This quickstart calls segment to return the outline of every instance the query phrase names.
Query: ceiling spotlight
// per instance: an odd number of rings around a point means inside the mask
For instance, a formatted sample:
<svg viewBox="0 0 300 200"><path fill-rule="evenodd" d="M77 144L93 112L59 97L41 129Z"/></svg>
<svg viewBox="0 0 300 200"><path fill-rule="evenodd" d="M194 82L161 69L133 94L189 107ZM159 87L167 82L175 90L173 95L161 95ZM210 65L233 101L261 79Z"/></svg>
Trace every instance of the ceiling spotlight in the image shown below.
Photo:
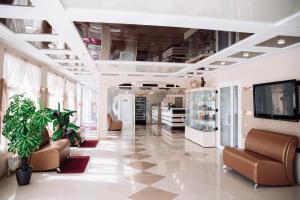
<svg viewBox="0 0 300 200"><path fill-rule="evenodd" d="M285 44L285 39L278 39L277 42L277 44L281 45Z"/></svg>
<svg viewBox="0 0 300 200"><path fill-rule="evenodd" d="M227 63L225 61L221 61L220 63L221 65L225 65Z"/></svg>
<svg viewBox="0 0 300 200"><path fill-rule="evenodd" d="M31 25L25 25L25 29L28 31L33 31L34 29L35 28Z"/></svg>
<svg viewBox="0 0 300 200"><path fill-rule="evenodd" d="M187 75L183 77L188 78L190 77Z"/></svg>
<svg viewBox="0 0 300 200"><path fill-rule="evenodd" d="M48 46L49 49L55 49L56 47L53 43L49 43Z"/></svg>
<svg viewBox="0 0 300 200"><path fill-rule="evenodd" d="M210 68L204 68L205 71L210 71Z"/></svg>
<svg viewBox="0 0 300 200"><path fill-rule="evenodd" d="M245 52L241 55L244 57L249 57L251 55L247 52Z"/></svg>
<svg viewBox="0 0 300 200"><path fill-rule="evenodd" d="M195 75L197 75L197 72L192 73Z"/></svg>

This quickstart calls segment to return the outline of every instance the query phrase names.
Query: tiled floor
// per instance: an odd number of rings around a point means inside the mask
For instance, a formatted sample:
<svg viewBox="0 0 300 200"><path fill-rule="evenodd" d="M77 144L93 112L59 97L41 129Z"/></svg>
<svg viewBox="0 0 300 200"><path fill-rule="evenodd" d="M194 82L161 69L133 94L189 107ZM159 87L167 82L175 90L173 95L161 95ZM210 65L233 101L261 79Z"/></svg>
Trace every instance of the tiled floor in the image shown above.
<svg viewBox="0 0 300 200"><path fill-rule="evenodd" d="M224 173L222 169L222 162L219 150L212 148L205 149L183 139L174 141L166 140L158 133L161 129L154 126L148 126L147 128L143 127L126 127L122 135L116 134L104 140L100 140L96 148L78 149L72 149L72 155L90 155L91 158L84 174L58 174L54 172L33 173L31 184L25 187L18 187L14 176L0 180L0 200L96 200L100 199L105 200L173 200L255 200L300 200L300 186L288 187L259 187L259 189L254 189L252 182L231 171Z"/></svg>

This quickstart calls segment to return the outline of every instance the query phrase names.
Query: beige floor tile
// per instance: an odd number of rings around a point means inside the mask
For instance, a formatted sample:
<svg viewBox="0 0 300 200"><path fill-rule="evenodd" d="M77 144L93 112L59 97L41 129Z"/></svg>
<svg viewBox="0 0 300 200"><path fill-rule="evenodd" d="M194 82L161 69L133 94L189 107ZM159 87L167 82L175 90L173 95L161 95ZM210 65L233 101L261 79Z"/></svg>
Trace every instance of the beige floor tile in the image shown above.
<svg viewBox="0 0 300 200"><path fill-rule="evenodd" d="M141 161L136 161L138 162L131 163L127 165L129 166L136 169L142 170L146 170L155 166L156 166L158 165L153 163Z"/></svg>
<svg viewBox="0 0 300 200"><path fill-rule="evenodd" d="M128 178L132 181L141 183L147 185L151 185L159 181L164 178L166 177L164 176L152 173L146 172L141 172L139 173L134 175Z"/></svg>
<svg viewBox="0 0 300 200"><path fill-rule="evenodd" d="M133 194L134 195L129 196L130 199L137 200L170 200L174 199L177 195L178 194L173 193L163 190L152 187L148 187L138 192Z"/></svg>
<svg viewBox="0 0 300 200"><path fill-rule="evenodd" d="M125 157L133 159L140 160L150 157L150 155L138 153L134 153L129 155L123 156Z"/></svg>
<svg viewBox="0 0 300 200"><path fill-rule="evenodd" d="M129 148L128 151L134 152L138 153L139 152L147 150L144 148L136 147L132 147L134 148Z"/></svg>

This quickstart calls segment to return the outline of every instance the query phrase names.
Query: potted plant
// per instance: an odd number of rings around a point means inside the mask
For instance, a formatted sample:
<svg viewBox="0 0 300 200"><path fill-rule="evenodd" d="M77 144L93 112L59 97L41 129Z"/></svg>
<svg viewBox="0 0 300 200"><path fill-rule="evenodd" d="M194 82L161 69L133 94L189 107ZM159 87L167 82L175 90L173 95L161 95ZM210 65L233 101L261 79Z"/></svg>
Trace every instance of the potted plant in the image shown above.
<svg viewBox="0 0 300 200"><path fill-rule="evenodd" d="M29 166L29 162L31 154L39 148L41 142L41 138L42 132L45 128L47 124L51 121L52 114L51 110L46 108L41 104L39 109L37 109L33 101L23 95L25 94L17 94L10 98L11 101L5 114L3 120L3 130L2 134L9 140L8 147L8 151L18 154L18 155L22 161L21 164L21 168L17 169L16 173L16 177L19 185L28 185L30 181L32 172L32 168Z"/></svg>
<svg viewBox="0 0 300 200"><path fill-rule="evenodd" d="M58 102L58 109L56 110L52 110L53 114L53 119L52 124L53 122L53 128L54 132L52 136L52 140L55 141L59 139L65 138L69 139L70 142L72 146L79 146L81 142L82 139L78 133L79 127L75 125L76 124L70 122L70 118L72 115L78 111L73 111L65 109L61 112L60 105Z"/></svg>

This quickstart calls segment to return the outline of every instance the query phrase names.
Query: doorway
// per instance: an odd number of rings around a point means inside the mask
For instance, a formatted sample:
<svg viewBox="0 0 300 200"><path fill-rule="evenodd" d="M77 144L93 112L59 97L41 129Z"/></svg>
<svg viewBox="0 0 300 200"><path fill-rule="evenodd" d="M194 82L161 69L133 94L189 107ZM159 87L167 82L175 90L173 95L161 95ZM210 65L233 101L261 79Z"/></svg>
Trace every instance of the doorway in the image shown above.
<svg viewBox="0 0 300 200"><path fill-rule="evenodd" d="M230 82L220 84L218 88L219 100L218 106L219 108L219 117L218 124L219 122L218 141L218 145L221 149L226 146L235 147L241 147L241 86L240 81L236 81Z"/></svg>
<svg viewBox="0 0 300 200"><path fill-rule="evenodd" d="M133 124L134 122L134 95L130 94L119 95L120 99L120 119L123 123L128 124Z"/></svg>

